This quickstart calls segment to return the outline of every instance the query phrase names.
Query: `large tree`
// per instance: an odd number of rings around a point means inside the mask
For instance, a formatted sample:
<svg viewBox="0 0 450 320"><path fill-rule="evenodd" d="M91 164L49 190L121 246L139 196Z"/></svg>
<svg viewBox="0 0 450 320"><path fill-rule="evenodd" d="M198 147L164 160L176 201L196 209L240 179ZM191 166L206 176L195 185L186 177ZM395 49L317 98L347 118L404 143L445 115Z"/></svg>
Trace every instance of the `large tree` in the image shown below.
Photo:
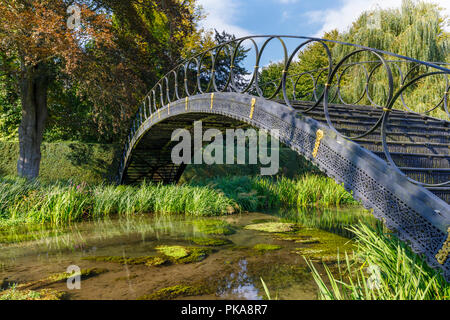
<svg viewBox="0 0 450 320"><path fill-rule="evenodd" d="M184 45L196 31L195 25L200 16L194 0L181 1L175 0L80 0L75 4L81 9L80 26L76 28L69 28L67 22L71 14L66 8L74 2L67 0L4 0L0 4L0 77L16 85L22 111L19 129L20 154L17 167L19 175L31 178L39 176L40 150L49 110L49 99L52 104L50 108L52 126L73 125L85 122L91 124L90 116L95 122L97 132L111 142L120 135L136 109L139 101L151 85L183 55ZM65 131L65 136L76 131L78 136L92 136L93 129L90 124L87 134L80 134L81 129ZM90 111L82 111L85 106ZM77 120L78 114L84 116Z"/></svg>
<svg viewBox="0 0 450 320"><path fill-rule="evenodd" d="M18 87L22 110L22 115L19 131L20 153L17 165L18 174L25 177L34 178L38 176L41 157L40 148L48 112L47 105L48 90L59 68L68 75L72 75L88 54L86 49L87 45L108 47L113 45L110 21L105 14L92 11L85 6L80 7L82 19L82 24L76 28L69 28L68 22L67 3L61 0L43 0L39 1L25 0L5 0L0 3L0 51L3 56L9 59L10 63L0 65L2 73L15 77Z"/></svg>

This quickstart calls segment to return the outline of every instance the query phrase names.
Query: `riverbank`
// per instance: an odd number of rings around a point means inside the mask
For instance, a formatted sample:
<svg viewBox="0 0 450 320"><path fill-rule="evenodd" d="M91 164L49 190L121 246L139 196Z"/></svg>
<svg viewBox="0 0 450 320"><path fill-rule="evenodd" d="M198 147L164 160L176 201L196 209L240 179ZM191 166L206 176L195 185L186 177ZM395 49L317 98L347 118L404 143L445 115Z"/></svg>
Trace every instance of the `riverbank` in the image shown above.
<svg viewBox="0 0 450 320"><path fill-rule="evenodd" d="M312 175L305 175L298 179L281 178L277 179L241 177L220 178L199 182L195 184L173 185L158 185L150 183L144 183L138 186L90 185L85 183L77 184L70 181L48 182L38 180L31 182L16 177L0 178L0 225L27 224L47 224L58 226L85 220L99 219L116 215L120 216L144 213L167 214L178 214L190 216L214 216L225 215L243 211L265 210L280 207L295 207L316 206L327 207L339 205L357 204L351 195L329 178Z"/></svg>
<svg viewBox="0 0 450 320"><path fill-rule="evenodd" d="M380 229L375 229L363 224L349 228L355 235L356 260L350 262L349 255L341 255L341 261L338 265L340 270L338 274L332 272L328 266L324 265L325 273L318 271L310 260L308 264L318 288L318 298L324 300L450 300L450 283L446 282L441 273L429 267L423 257L414 253L407 245L392 234L384 232Z"/></svg>
<svg viewBox="0 0 450 320"><path fill-rule="evenodd" d="M283 292L278 298L359 299L448 299L450 287L439 273L428 267L422 257L416 255L367 211L357 204L348 192L328 178L306 175L298 179L278 179L242 177L220 178L198 182L194 185L167 186L145 183L139 186L92 185L65 182L50 183L13 178L0 178L0 242L5 254L26 251L29 246L37 246L47 252L80 252L85 272L100 269L121 263L123 254L115 249L92 253L89 248L98 248L97 243L111 243L112 247L123 248L123 242L138 245L141 241L143 247L126 258L125 268L132 267L136 273L131 279L120 274L124 273L119 266L113 276L120 280L147 279L148 267L161 268L160 262L165 266L164 270L186 268L189 264L208 265L213 261L206 258L220 247L225 249L223 263L230 263L229 255L239 253L234 261L236 268L232 273L251 267L253 289L251 298L264 298L263 289L259 280L262 276L272 294L274 289ZM192 290L199 283L189 283L180 278L177 283L168 283L165 287L139 288L143 295L129 298L158 298L169 299L198 294L199 298L224 297L219 280L214 288L203 291ZM167 250L160 256L148 257L147 250L179 249L181 244L194 258L199 254L205 262L190 261L185 265L167 257ZM37 293L21 287L9 287L9 291L2 292L2 299L59 298L44 290ZM259 261L260 255L277 261L282 257L286 260L269 271L263 268L268 260ZM294 277L296 284L290 288L279 287L283 276ZM84 226L95 227L93 243L85 235ZM246 212L259 207L271 214L257 216ZM64 270L63 265L55 264L45 272L51 275L59 270ZM248 230L269 236L268 242L242 230ZM188 228L189 232L173 238L179 228ZM378 288L368 288L375 274ZM249 298L227 292L226 298ZM41 281L39 272L30 281ZM0 264L1 270L16 270L4 265ZM59 286L58 282L50 281L48 287ZM147 241L153 241L152 249L148 249ZM111 280L112 274L93 277L105 277ZM347 204L336 208L335 203ZM121 289L124 293L128 285ZM250 264L243 266L242 261Z"/></svg>

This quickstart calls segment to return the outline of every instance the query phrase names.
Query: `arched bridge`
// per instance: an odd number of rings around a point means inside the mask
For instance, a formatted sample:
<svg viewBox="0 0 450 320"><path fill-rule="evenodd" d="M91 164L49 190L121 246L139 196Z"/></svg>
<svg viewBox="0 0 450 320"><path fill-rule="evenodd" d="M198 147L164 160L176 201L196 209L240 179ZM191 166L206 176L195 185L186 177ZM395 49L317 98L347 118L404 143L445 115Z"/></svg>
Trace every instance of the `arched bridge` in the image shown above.
<svg viewBox="0 0 450 320"><path fill-rule="evenodd" d="M277 129L280 141L308 159L327 175L339 182L379 218L417 253L424 255L431 266L442 270L447 280L450 279L450 154L450 128L448 104L449 76L448 64L425 62L379 50L341 42L314 38L286 36L255 36L233 40L199 54L183 62L168 73L149 91L132 122L119 168L118 183L135 183L145 179L167 183L177 182L187 164L174 164L171 160L171 151L176 142L171 141L172 131L181 128L192 130L194 121L202 120L204 130L211 128L219 129L251 127L267 130ZM281 61L270 68L260 66L275 43L281 50ZM254 58L249 72L245 62L251 54ZM304 69L308 62L314 66L314 70Z"/></svg>

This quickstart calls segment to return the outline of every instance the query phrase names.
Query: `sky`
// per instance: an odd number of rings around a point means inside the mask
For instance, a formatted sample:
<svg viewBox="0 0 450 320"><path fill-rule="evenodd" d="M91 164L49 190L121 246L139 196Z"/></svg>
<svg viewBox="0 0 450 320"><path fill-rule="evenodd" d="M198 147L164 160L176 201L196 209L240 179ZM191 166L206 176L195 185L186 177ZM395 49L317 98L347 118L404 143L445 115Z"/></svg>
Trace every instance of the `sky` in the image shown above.
<svg viewBox="0 0 450 320"><path fill-rule="evenodd" d="M224 30L239 37L250 35L290 35L318 37L322 36L324 32L336 29L344 32L360 14L365 11L378 8L397 8L401 6L401 0L283 0L197 0L208 16L200 25L207 29L216 29L220 31ZM271 58L263 57L263 63L282 60L282 56L275 57L272 53L281 52L281 45L273 44L267 55L271 55ZM433 2L444 8L446 16L450 17L450 0L434 0ZM450 25L446 26L446 31L450 31Z"/></svg>

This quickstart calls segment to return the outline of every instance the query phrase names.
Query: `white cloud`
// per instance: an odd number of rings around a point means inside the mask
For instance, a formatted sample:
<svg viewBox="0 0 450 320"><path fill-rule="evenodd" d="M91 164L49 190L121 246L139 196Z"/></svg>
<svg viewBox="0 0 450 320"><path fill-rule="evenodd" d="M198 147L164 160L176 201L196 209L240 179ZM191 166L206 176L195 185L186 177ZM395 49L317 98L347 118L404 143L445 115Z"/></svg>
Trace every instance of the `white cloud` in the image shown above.
<svg viewBox="0 0 450 320"><path fill-rule="evenodd" d="M199 0L198 3L203 7L204 11L207 15L206 19L201 22L200 26L206 29L217 29L217 31L221 32L225 30L228 33L236 35L236 37L241 37L251 35L252 33L244 28L240 27L235 24L237 18L239 14L239 6L238 1L234 0L229 0L225 1L221 0Z"/></svg>
<svg viewBox="0 0 450 320"><path fill-rule="evenodd" d="M356 19L360 15L364 12L378 8L384 9L389 8L398 8L401 6L402 0L368 0L364 1L358 0L341 0L341 6L335 9L331 9L312 11L306 13L311 22L322 23L322 27L314 36L318 37L323 36L323 33L337 28L340 31L346 31ZM432 2L437 4L444 9L443 16L447 15L447 23L444 27L447 32L450 32L450 2L447 0L435 0L430 2ZM280 0L283 1L291 1L289 0Z"/></svg>
<svg viewBox="0 0 450 320"><path fill-rule="evenodd" d="M299 1L297 0L278 0L279 3L284 4L289 4L296 3Z"/></svg>
<svg viewBox="0 0 450 320"><path fill-rule="evenodd" d="M285 21L289 19L291 15L290 15L289 11L283 11L282 14L281 21Z"/></svg>
<svg viewBox="0 0 450 320"><path fill-rule="evenodd" d="M365 11L372 10L379 7L383 9L400 7L402 0L368 0L364 1L358 0L341 0L342 5L339 8L314 11L310 11L306 13L311 22L322 23L322 28L313 36L318 37L323 36L323 33L337 28L340 31L346 31L356 19L360 15Z"/></svg>

